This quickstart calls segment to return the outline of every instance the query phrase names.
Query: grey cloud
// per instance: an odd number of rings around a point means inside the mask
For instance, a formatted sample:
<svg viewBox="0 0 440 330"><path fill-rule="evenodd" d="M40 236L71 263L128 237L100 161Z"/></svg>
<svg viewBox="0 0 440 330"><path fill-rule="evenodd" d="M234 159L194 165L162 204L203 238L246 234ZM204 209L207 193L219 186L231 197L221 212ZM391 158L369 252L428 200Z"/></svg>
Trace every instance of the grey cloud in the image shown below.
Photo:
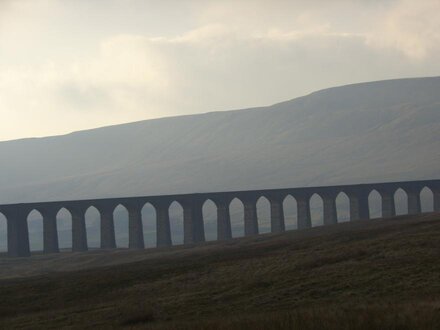
<svg viewBox="0 0 440 330"><path fill-rule="evenodd" d="M440 73L440 48L428 41L438 40L440 33L435 27L440 11L431 10L425 15L427 4L436 6L434 1L417 2L395 1L384 2L336 1L330 5L325 1L301 2L256 2L251 12L244 16L239 14L249 6L246 1L214 2L190 2L184 7L187 19L177 22L172 27L170 20L154 21L154 26L137 24L136 30L130 22L145 17L145 2L134 1L139 10L125 10L116 0L104 12L109 24L99 16L99 28L85 24L71 27L69 19L79 17L84 7L63 1L46 1L43 11L46 15L52 4L56 4L58 19L51 21L26 20L22 29L27 33L18 39L8 38L8 54L0 53L0 114L9 121L6 125L11 127L26 117L30 123L0 133L0 140L15 137L52 134L54 127L65 132L84 128L84 113L87 113L87 127L173 115L266 105L299 96L321 88L357 82L394 78L435 75ZM99 15L102 8L98 1L86 5L90 15ZM45 125L36 126L31 124L41 118L50 118ZM412 13L411 24L401 19L406 11ZM65 24L62 16L67 7L71 11ZM389 27L390 19L397 26L397 32ZM154 13L160 9L153 3L149 3ZM416 60L407 54L424 54ZM68 111L70 120L60 122ZM420 26L415 23L421 20L428 23ZM38 7L38 0L27 4ZM61 115L59 124L53 114ZM51 37L63 43L55 45ZM412 47L424 47L421 53ZM33 34L37 23L39 33ZM115 36L115 25L119 30ZM402 23L405 29L398 29ZM8 17L11 23L14 17Z"/></svg>

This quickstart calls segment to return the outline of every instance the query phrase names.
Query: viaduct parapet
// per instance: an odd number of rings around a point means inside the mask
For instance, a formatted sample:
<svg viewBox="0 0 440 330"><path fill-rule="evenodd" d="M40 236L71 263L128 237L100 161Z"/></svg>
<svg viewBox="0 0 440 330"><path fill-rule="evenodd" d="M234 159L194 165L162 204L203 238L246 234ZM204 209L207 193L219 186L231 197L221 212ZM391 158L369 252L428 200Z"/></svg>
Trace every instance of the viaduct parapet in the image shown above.
<svg viewBox="0 0 440 330"><path fill-rule="evenodd" d="M336 197L343 192L348 196L350 208L350 221L369 219L369 195L374 189L380 194L382 203L382 217L390 217L396 215L394 194L399 188L405 191L408 199L408 214L421 214L421 206L420 191L426 187L432 190L434 211L440 213L440 180L413 181L313 187L201 193L100 199L28 203L0 205L0 211L7 219L8 255L12 257L25 257L30 255L28 216L34 209L43 216L43 229L44 253L59 253L57 222L57 214L62 209L68 210L72 218L72 251L84 251L88 250L85 216L86 211L91 207L95 207L100 213L101 238L101 249L116 249L115 231L113 213L118 204L127 208L129 219L129 249L144 249L144 240L141 209L149 202L156 210L156 225L157 247L172 246L170 227L169 208L173 202L178 202L183 207L184 244L191 244L205 241L205 234L202 207L208 199L215 203L217 210L217 240L228 240L232 238L229 204L236 198L244 204L244 236L259 235L256 202L263 196L270 202L271 232L276 233L283 232L285 228L283 202L287 196L292 196L297 202L297 229L311 228L310 199L315 193L323 199L323 212L324 226L338 223L336 204Z"/></svg>

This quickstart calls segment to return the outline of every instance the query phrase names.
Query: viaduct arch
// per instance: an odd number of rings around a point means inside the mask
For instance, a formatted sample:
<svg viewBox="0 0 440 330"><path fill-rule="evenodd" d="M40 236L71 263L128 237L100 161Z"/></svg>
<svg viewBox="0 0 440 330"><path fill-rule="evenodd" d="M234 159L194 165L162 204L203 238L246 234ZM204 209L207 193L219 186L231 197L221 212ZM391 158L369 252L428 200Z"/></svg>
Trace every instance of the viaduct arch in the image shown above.
<svg viewBox="0 0 440 330"><path fill-rule="evenodd" d="M85 200L10 204L0 205L0 212L6 218L7 226L8 255L12 257L25 257L30 255L27 217L34 210L38 211L43 218L43 235L44 253L59 253L59 246L57 224L57 214L64 208L72 215L72 251L88 251L87 233L85 221L85 214L88 209L94 207L100 214L100 248L105 249L116 249L115 230L113 214L116 207L121 205L128 211L129 233L129 249L143 249L145 245L143 231L142 209L147 204L152 204L156 214L156 244L159 248L172 246L169 209L173 202L179 203L183 209L184 244L192 244L206 241L203 217L203 206L208 199L213 202L217 210L217 240L228 240L232 238L230 207L231 201L238 199L244 206L244 236L258 235L260 231L258 224L257 202L262 196L270 203L270 225L272 234L285 231L284 207L283 203L289 195L295 199L297 207L297 229L311 228L310 199L315 194L322 198L323 212L323 226L332 225L338 222L336 199L341 193L347 195L349 202L349 221L370 219L368 195L374 190L380 193L382 217L391 217L396 215L395 192L401 188L407 195L408 214L422 213L420 193L428 189L432 192L433 211L440 212L440 180L412 181L296 188L200 193L172 195L131 197Z"/></svg>

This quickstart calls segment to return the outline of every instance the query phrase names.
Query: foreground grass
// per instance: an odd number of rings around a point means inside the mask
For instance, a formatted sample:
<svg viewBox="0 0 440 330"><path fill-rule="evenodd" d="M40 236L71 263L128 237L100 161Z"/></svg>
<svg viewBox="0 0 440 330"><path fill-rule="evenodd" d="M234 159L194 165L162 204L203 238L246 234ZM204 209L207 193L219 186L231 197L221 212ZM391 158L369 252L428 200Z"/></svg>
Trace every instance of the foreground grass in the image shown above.
<svg viewBox="0 0 440 330"><path fill-rule="evenodd" d="M437 213L414 217L398 217L393 219L351 223L302 231L238 240L222 244L209 244L193 249L182 248L152 256L142 261L78 271L54 272L44 275L4 280L0 281L0 328L98 328L205 329L440 329L440 217Z"/></svg>
<svg viewBox="0 0 440 330"><path fill-rule="evenodd" d="M274 330L279 329L302 329L313 330L332 329L349 330L356 329L360 330L381 329L438 329L440 322L440 315L438 308L430 304L384 305L363 306L361 304L355 307L350 307L342 305L303 309L293 312L274 312L251 315L234 316L226 319L215 318L193 322L171 322L157 326L147 327L151 329L188 330L211 329L215 330L238 329ZM136 322L127 322L126 325L132 325L133 329L146 327L144 321L139 320L138 327L134 326Z"/></svg>

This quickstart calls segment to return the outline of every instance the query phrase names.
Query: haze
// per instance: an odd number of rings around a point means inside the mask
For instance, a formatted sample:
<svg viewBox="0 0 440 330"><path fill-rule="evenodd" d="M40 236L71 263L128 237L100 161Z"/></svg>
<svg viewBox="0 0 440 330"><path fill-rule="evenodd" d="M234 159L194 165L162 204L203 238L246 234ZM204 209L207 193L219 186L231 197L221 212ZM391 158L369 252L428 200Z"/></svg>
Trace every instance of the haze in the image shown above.
<svg viewBox="0 0 440 330"><path fill-rule="evenodd" d="M325 87L392 78L439 75L440 69L440 1L240 1L123 1L1 0L0 5L0 109L1 121L0 140L61 134L77 130L159 117L267 105L293 98Z"/></svg>

